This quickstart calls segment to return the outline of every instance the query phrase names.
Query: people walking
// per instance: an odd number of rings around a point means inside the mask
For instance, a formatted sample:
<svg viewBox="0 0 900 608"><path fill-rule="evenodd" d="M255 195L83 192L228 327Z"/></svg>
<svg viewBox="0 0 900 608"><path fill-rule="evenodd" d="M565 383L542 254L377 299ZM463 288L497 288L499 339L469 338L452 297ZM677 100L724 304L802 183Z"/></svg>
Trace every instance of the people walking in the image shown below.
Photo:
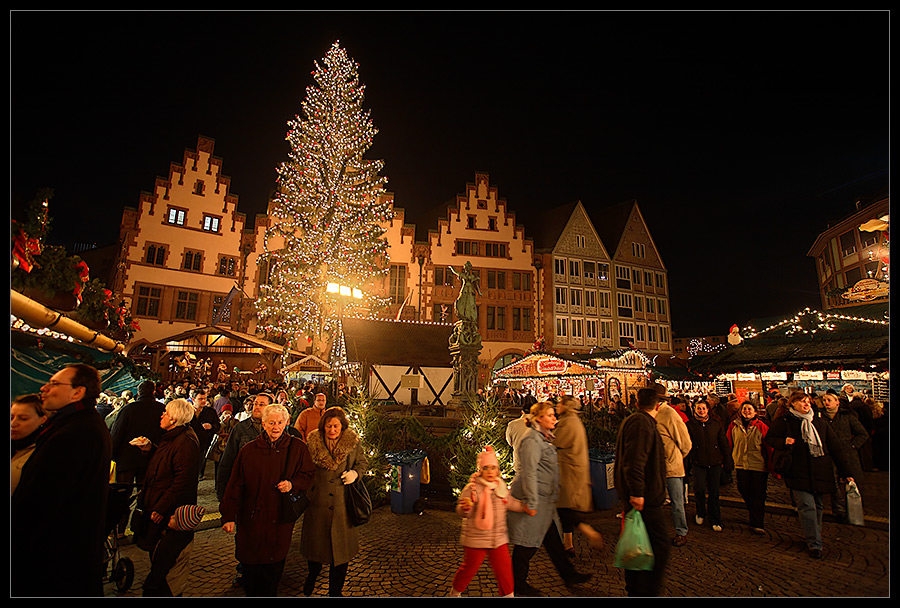
<svg viewBox="0 0 900 608"><path fill-rule="evenodd" d="M143 479L149 462L150 454L129 442L136 437L147 437L154 446L159 443L163 433L159 423L164 410L164 404L155 398L156 385L153 381L145 380L138 385L138 399L120 407L110 431L112 439L113 460L116 464L116 482L120 484L134 484L139 488L143 483Z"/></svg>
<svg viewBox="0 0 900 608"><path fill-rule="evenodd" d="M194 415L190 423L199 441L199 468L198 481L203 479L209 448L213 440L217 436L221 423L219 417L209 402L207 390L201 388L193 390L191 394L194 411Z"/></svg>
<svg viewBox="0 0 900 608"><path fill-rule="evenodd" d="M748 512L748 522L751 529L758 534L763 534L765 530L764 520L768 481L772 449L765 441L769 426L758 417L759 411L755 403L745 400L741 406L740 415L732 422L726 434L732 451L732 459L734 463L737 486Z"/></svg>
<svg viewBox="0 0 900 608"><path fill-rule="evenodd" d="M775 460L784 462L782 476L796 503L799 519L810 557L820 559L824 556L822 533L823 495L835 493L833 463L837 464L839 474L847 481L852 481L852 464L846 459L839 439L832 427L814 415L809 396L802 392L795 392L789 397L787 413L773 422L764 440L776 451ZM781 459L782 455L788 456L787 461Z"/></svg>
<svg viewBox="0 0 900 608"><path fill-rule="evenodd" d="M718 418L710 415L706 401L700 401L695 405L694 416L687 426L692 442L691 459L696 509L695 522L702 526L708 517L713 531L722 532L719 498L719 489L723 473L730 472L734 468L731 447L726 435L726 429Z"/></svg>
<svg viewBox="0 0 900 608"><path fill-rule="evenodd" d="M305 444L285 431L290 417L286 408L275 403L264 406L260 416L264 431L241 448L234 462L220 506L223 531L235 534L235 556L240 563L244 589L248 597L276 597L295 524L294 520L282 517L282 494L307 490L312 482L314 466Z"/></svg>
<svg viewBox="0 0 900 608"><path fill-rule="evenodd" d="M107 534L105 517L108 498L112 446L109 431L95 407L101 388L100 376L96 368L79 363L67 366L54 374L41 388L42 407L50 417L36 439L34 451L24 466L15 492L10 501L11 547L15 548L15 559L11 560L11 597L25 597L37 595L59 597L102 596L104 544Z"/></svg>
<svg viewBox="0 0 900 608"><path fill-rule="evenodd" d="M512 554L515 595L538 596L542 593L527 582L529 563L540 547L544 546L555 568L567 586L573 586L586 582L591 576L577 571L564 549L556 506L559 496L559 468L556 450L552 443L553 433L557 420L553 403L539 402L532 406L527 425L529 429L518 442L518 470L510 486L511 495L520 500L536 511L536 515L532 517L524 513L510 513L508 519L510 544L513 544Z"/></svg>
<svg viewBox="0 0 900 608"><path fill-rule="evenodd" d="M628 416L619 428L616 445L614 473L616 491L625 511L634 509L640 512L647 530L654 557L654 565L651 571L624 570L626 591L629 596L659 596L662 592L665 574L671 547L664 509L666 494L666 455L656 421L660 397L653 388L638 389L636 404L638 411Z"/></svg>
<svg viewBox="0 0 900 608"><path fill-rule="evenodd" d="M665 387L657 382L655 389L660 400L655 419L665 452L666 460L666 483L673 526L675 533L672 544L676 546L684 546L687 542L688 527L685 509L685 460L692 451L692 438L680 412L668 404Z"/></svg>
<svg viewBox="0 0 900 608"><path fill-rule="evenodd" d="M860 448L869 441L869 433L861 422L850 408L842 403L838 395L833 389L829 389L822 397L824 407L818 412L818 416L825 422L832 426L840 440L845 457L851 466L851 476L856 479L858 485L863 476L863 472L860 460ZM846 485L840 481L840 475L835 465L835 491L830 497L832 514L840 521L844 523L848 522Z"/></svg>
<svg viewBox="0 0 900 608"><path fill-rule="evenodd" d="M304 595L309 596L314 592L315 584L324 564L329 564L329 596L341 596L348 571L349 563L359 551L359 531L349 522L344 486L354 482L366 473L368 464L358 436L349 426L349 422L343 409L339 407L331 407L323 412L316 429L312 430L307 437L307 444L315 469L313 485L309 493L310 505L304 516L300 542L300 552L307 559L308 575L303 588Z"/></svg>
<svg viewBox="0 0 900 608"><path fill-rule="evenodd" d="M450 596L459 597L477 572L486 556L488 558L498 584L499 597L511 597L514 593L513 570L508 545L507 511L525 512L534 517L535 511L527 508L526 504L510 495L506 483L501 477L498 459L492 446L486 446L476 458L477 469L461 492L457 501L456 511L463 519L460 541L464 551L463 562L454 575Z"/></svg>
<svg viewBox="0 0 900 608"><path fill-rule="evenodd" d="M170 521L179 507L197 505L197 479L199 464L199 442L190 424L194 414L194 407L184 399L174 399L167 404L158 424L163 431L158 445L140 442L141 448L151 454L138 501L138 513L143 514L143 521L134 523L135 541L138 546L149 552L151 567L143 586L143 596L148 597L177 597L185 592L185 579L169 580L169 573L179 564L185 569L194 536L193 529L182 530L170 526Z"/></svg>
<svg viewBox="0 0 900 608"><path fill-rule="evenodd" d="M49 417L42 407L40 394L29 394L16 397L11 404L11 496L14 492L20 478L22 469L34 450L37 437Z"/></svg>
<svg viewBox="0 0 900 608"><path fill-rule="evenodd" d="M603 545L603 536L585 521L585 514L593 510L593 504L587 434L580 416L581 402L570 395L561 398L557 406L558 421L554 431L553 444L556 448L560 474L560 494L557 504L557 509L562 526L564 548L571 557L575 555L573 535L576 529L587 537L591 546L599 548Z"/></svg>

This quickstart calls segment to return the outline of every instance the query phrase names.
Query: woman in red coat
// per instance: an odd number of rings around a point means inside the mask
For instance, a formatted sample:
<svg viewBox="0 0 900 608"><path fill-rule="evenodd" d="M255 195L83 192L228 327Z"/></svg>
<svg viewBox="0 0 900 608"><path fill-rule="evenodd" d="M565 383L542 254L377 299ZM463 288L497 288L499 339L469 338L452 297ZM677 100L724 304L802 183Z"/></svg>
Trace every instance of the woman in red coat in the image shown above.
<svg viewBox="0 0 900 608"><path fill-rule="evenodd" d="M265 408L262 415L263 433L240 450L234 464L220 507L224 530L229 533L236 532L236 558L241 564L246 596L276 596L295 522L284 523L280 520L282 493L305 491L310 487L316 469L305 443L283 431L289 421L289 413L283 405L273 404Z"/></svg>

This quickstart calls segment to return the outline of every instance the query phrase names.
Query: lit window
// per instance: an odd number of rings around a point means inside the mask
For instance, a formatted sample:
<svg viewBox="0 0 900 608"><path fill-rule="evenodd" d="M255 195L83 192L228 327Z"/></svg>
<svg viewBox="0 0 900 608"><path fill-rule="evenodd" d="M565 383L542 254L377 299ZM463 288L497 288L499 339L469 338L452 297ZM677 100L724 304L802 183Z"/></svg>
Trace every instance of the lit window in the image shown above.
<svg viewBox="0 0 900 608"><path fill-rule="evenodd" d="M218 217L208 215L204 215L203 226L203 231L214 232L219 232L220 218Z"/></svg>
<svg viewBox="0 0 900 608"><path fill-rule="evenodd" d="M169 208L167 216L167 223L173 225L184 226L186 218L186 214L185 210L174 208Z"/></svg>

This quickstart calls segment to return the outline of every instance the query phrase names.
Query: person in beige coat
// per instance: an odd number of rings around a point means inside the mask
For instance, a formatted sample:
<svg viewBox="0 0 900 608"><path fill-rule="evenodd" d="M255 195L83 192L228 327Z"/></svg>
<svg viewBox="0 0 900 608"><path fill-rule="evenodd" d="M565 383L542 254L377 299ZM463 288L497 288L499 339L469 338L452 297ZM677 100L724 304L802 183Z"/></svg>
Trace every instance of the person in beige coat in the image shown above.
<svg viewBox="0 0 900 608"><path fill-rule="evenodd" d="M584 514L593 511L592 487L586 430L580 418L580 401L572 396L568 395L561 398L557 406L558 419L553 444L557 449L557 456L560 475L560 488L559 499L556 506L562 524L564 549L571 555L575 554L573 535L576 528L589 539L590 545L599 548L603 546L603 536L584 521Z"/></svg>
<svg viewBox="0 0 900 608"><path fill-rule="evenodd" d="M671 511L675 535L672 542L676 546L682 546L686 544L688 531L685 510L685 486L684 479L685 475L684 460L692 449L692 442L687 427L678 412L664 401L660 406L656 418L657 428L662 439L666 460L666 476L667 488L671 505Z"/></svg>
<svg viewBox="0 0 900 608"><path fill-rule="evenodd" d="M341 407L331 407L322 414L318 427L310 432L307 439L308 449L316 468L313 486L308 493L310 504L303 517L300 545L300 552L307 559L309 571L303 590L306 596L312 595L317 577L325 563L329 563L329 596L341 596L349 562L359 550L359 535L357 529L351 525L347 514L344 485L352 483L367 471L368 464L358 436L348 425L347 417Z"/></svg>

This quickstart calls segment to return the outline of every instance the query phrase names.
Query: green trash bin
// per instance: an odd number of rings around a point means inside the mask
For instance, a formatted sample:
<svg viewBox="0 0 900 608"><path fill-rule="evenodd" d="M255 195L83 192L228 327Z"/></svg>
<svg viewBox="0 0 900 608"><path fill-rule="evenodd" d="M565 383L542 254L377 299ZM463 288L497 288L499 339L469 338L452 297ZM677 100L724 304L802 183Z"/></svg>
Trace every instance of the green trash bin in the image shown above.
<svg viewBox="0 0 900 608"><path fill-rule="evenodd" d="M387 461L393 468L391 475L391 509L393 513L406 514L413 513L415 509L415 502L419 500L422 476L422 465L427 455L423 450L405 450L396 452L390 452L385 454Z"/></svg>

